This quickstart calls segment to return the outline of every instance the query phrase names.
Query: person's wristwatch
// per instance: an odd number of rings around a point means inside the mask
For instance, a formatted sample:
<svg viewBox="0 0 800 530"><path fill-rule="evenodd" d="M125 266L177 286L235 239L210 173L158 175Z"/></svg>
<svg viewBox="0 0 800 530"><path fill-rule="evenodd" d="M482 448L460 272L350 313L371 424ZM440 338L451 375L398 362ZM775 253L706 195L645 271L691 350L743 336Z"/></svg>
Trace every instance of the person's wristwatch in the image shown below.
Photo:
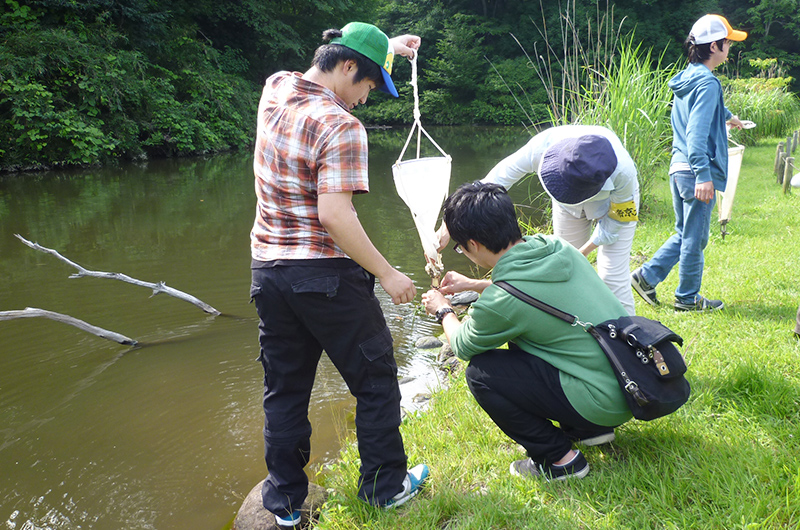
<svg viewBox="0 0 800 530"><path fill-rule="evenodd" d="M441 324L446 314L451 313L455 314L454 308L450 307L444 307L442 308L441 308L435 312L435 318L437 323Z"/></svg>

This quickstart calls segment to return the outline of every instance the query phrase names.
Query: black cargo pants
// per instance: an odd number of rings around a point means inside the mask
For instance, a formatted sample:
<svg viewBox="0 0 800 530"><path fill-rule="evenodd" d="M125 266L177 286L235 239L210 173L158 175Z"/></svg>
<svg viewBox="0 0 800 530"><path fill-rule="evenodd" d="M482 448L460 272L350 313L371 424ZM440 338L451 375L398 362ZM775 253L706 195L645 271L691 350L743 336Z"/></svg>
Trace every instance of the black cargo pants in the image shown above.
<svg viewBox="0 0 800 530"><path fill-rule="evenodd" d="M308 417L308 408L318 362L324 349L357 401L355 419L360 459L359 495L369 503L380 505L400 491L407 472L407 461L400 432L400 393L390 333L374 291L375 278L350 259L321 259L259 263L252 270L251 298L255 303L259 318L260 360L264 368L265 458L269 474L262 489L263 506L280 517L300 508L307 494L308 480L303 470L309 459L311 427Z"/></svg>

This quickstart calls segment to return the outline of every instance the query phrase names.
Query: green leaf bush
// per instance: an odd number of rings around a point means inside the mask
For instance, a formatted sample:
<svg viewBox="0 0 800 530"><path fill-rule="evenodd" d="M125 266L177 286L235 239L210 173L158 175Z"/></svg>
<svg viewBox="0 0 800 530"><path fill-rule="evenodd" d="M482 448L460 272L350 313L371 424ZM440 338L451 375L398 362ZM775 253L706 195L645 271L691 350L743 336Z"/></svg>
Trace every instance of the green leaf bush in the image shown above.
<svg viewBox="0 0 800 530"><path fill-rule="evenodd" d="M141 51L125 50L125 39L108 25L100 23L88 25L76 22L64 28L36 28L7 32L0 44L0 169L7 170L98 164L120 159L135 159L153 156L179 156L203 154L250 146L254 133L257 89L241 78L225 73L214 63L220 54L211 47L183 38L177 38L164 44L165 51L177 68L170 70L151 62Z"/></svg>

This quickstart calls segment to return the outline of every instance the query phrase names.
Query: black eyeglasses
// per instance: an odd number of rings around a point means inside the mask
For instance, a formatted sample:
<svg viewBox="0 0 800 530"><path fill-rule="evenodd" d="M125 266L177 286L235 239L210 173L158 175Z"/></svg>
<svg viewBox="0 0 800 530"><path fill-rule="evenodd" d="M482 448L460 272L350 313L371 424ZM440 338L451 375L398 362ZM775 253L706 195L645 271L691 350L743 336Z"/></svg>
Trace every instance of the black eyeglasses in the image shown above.
<svg viewBox="0 0 800 530"><path fill-rule="evenodd" d="M459 243L456 243L453 247L453 249L456 253L461 254L463 254L463 251Z"/></svg>

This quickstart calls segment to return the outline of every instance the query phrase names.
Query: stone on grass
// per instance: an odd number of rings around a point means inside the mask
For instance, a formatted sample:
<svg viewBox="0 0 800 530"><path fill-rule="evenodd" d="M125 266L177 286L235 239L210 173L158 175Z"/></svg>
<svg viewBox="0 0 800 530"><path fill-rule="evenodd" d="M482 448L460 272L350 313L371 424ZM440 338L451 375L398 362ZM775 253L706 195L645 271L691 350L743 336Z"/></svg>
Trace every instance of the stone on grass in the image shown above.
<svg viewBox="0 0 800 530"><path fill-rule="evenodd" d="M444 343L437 357L437 359L440 363L446 360L455 355L449 343Z"/></svg>
<svg viewBox="0 0 800 530"><path fill-rule="evenodd" d="M260 481L250 492L244 501L233 523L232 530L283 530L276 523L274 514L265 509L262 504L261 490L264 481ZM308 522L310 518L313 522L318 519L320 509L328 497L327 490L310 482L308 496L301 507L303 528L310 528Z"/></svg>
<svg viewBox="0 0 800 530"><path fill-rule="evenodd" d="M457 357L453 356L446 359L440 365L440 369L445 372L452 375L457 373L461 371L463 367L462 363Z"/></svg>

